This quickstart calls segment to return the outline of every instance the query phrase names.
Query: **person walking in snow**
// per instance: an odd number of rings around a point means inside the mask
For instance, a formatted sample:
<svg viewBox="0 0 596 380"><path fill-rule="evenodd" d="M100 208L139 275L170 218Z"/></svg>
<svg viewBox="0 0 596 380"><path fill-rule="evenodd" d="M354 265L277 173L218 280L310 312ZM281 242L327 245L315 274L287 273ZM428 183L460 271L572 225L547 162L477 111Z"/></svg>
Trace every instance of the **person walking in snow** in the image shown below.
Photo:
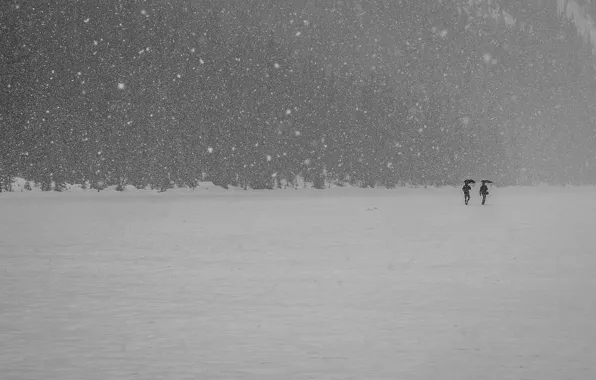
<svg viewBox="0 0 596 380"><path fill-rule="evenodd" d="M468 205L468 203L470 199L470 192L471 188L468 182L465 182L464 187L463 185L462 190L464 194L464 199L465 205Z"/></svg>
<svg viewBox="0 0 596 380"><path fill-rule="evenodd" d="M480 195L481 197L482 195L482 205L485 205L486 197L489 193L488 190L488 186L485 184L487 183L483 181L479 191Z"/></svg>

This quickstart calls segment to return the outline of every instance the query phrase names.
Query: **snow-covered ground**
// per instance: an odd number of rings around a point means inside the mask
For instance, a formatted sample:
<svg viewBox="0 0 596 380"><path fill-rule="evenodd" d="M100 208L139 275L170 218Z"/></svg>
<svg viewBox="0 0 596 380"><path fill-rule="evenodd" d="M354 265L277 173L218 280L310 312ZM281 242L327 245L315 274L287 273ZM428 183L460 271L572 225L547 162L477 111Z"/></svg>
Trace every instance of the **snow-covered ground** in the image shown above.
<svg viewBox="0 0 596 380"><path fill-rule="evenodd" d="M223 191L124 192L0 193L0 378L9 380L226 379L282 380L297 379L551 380L596 378L596 188L494 188L486 207L480 206L476 186L470 206L465 207L459 189L345 189L261 192Z"/></svg>

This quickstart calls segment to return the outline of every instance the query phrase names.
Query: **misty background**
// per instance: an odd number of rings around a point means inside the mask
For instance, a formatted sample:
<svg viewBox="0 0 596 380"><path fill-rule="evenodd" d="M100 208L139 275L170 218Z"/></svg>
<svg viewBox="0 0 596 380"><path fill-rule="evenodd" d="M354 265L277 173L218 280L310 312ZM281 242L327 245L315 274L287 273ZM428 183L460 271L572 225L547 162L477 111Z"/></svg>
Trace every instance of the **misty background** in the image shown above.
<svg viewBox="0 0 596 380"><path fill-rule="evenodd" d="M294 183L299 176L320 189L331 183L350 183L360 186L455 185L468 176L491 179L500 185L569 184L596 184L596 69L593 52L596 41L596 7L586 0L255 0L41 1L11 0L0 3L0 186L7 190L15 176L36 182L45 190L62 190L66 183L88 183L95 188L130 185L166 189L173 186L195 186L204 179L221 186L271 188Z"/></svg>

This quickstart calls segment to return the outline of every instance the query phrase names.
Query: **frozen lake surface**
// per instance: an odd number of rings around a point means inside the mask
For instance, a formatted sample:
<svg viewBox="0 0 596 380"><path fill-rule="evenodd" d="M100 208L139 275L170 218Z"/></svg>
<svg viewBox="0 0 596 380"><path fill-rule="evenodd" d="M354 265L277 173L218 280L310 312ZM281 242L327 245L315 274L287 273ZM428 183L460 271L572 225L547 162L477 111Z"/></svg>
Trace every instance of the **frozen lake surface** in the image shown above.
<svg viewBox="0 0 596 380"><path fill-rule="evenodd" d="M285 380L294 379L547 380L596 379L596 188L494 188L486 206L482 207L475 187L470 206L464 206L460 189L344 189L261 192L194 191L107 193L85 192L0 194L0 366L3 379L18 380L223 379Z"/></svg>

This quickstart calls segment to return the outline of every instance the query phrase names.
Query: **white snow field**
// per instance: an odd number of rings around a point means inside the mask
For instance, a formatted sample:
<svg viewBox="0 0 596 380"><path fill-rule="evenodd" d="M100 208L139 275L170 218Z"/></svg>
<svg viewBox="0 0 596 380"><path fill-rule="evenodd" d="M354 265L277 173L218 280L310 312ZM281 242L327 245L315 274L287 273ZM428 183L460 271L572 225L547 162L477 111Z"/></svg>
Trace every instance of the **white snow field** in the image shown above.
<svg viewBox="0 0 596 380"><path fill-rule="evenodd" d="M8 380L231 379L278 380L301 379L547 380L596 379L596 188L494 188L486 206L481 207L476 187L466 208L460 189L344 189L259 192L223 191L124 192L0 193L0 378Z"/></svg>

